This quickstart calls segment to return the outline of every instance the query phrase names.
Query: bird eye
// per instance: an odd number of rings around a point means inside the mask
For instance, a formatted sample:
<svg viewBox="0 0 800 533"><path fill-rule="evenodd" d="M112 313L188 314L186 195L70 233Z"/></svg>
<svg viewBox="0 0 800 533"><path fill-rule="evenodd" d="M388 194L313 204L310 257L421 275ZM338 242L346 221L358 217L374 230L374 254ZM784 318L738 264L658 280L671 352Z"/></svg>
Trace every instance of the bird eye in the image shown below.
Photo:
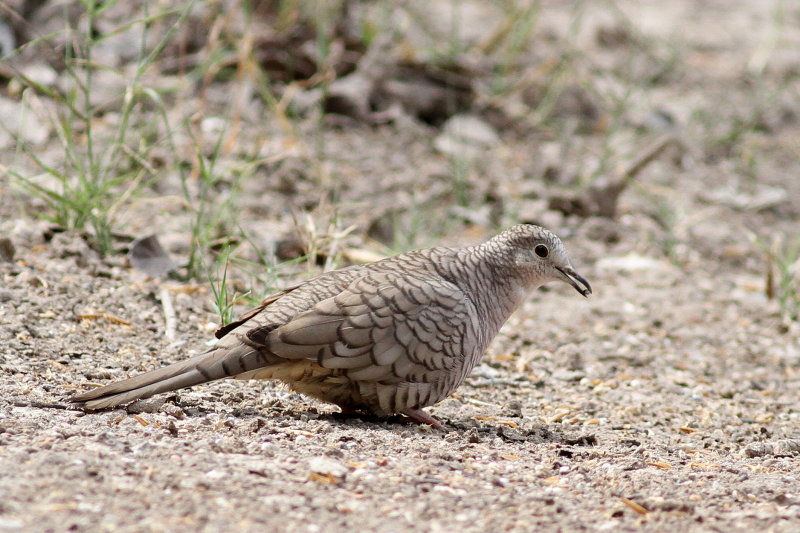
<svg viewBox="0 0 800 533"><path fill-rule="evenodd" d="M536 255L542 258L546 258L548 256L549 252L547 246L540 244L536 246L535 245L534 251Z"/></svg>

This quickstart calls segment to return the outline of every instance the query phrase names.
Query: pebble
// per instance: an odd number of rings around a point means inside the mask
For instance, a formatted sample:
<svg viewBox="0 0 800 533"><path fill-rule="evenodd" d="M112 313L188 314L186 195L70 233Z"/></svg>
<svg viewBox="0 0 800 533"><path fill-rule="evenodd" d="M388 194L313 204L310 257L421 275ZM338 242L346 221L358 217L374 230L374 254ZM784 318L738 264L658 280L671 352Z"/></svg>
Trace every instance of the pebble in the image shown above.
<svg viewBox="0 0 800 533"><path fill-rule="evenodd" d="M154 413L160 411L166 400L162 397L155 397L134 402L127 407L127 412L131 414Z"/></svg>
<svg viewBox="0 0 800 533"><path fill-rule="evenodd" d="M320 456L316 456L309 459L308 464L308 469L312 472L317 474L328 475L340 479L344 478L348 471L347 466L340 462L329 457Z"/></svg>

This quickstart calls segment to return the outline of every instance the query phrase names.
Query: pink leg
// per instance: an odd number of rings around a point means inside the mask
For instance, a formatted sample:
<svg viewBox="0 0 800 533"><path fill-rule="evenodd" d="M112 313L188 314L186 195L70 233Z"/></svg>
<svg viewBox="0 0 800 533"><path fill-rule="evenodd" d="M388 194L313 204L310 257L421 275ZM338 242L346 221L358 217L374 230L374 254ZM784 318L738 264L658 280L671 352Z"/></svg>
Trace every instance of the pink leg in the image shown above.
<svg viewBox="0 0 800 533"><path fill-rule="evenodd" d="M407 409L401 412L402 414L411 419L417 422L427 424L431 426L436 429L442 429L441 423L434 418L429 414L421 409Z"/></svg>

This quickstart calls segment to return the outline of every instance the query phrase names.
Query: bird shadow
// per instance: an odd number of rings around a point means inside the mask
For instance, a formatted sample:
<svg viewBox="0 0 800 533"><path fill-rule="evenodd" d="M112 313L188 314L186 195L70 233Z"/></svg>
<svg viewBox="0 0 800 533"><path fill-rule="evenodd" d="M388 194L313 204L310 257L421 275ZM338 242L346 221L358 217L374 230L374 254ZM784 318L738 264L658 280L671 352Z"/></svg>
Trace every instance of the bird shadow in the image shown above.
<svg viewBox="0 0 800 533"><path fill-rule="evenodd" d="M598 444L597 435L590 433L569 433L542 425L527 427L519 426L497 425L471 418L437 418L443 427L437 429L400 414L384 417L362 412L334 412L322 410L312 407L302 411L290 408L277 408L273 407L270 414L275 417L300 420L303 414L312 415L314 419L342 429L361 429L379 431L396 431L401 428L420 428L432 435L452 433L462 433L468 441L480 442L498 437L505 443L558 444L565 447L565 454L571 454L570 450L594 446ZM269 416L261 409L253 407L236 408L230 413L235 417L244 419L257 418L268 424ZM210 411L198 409L196 405L194 409L189 408L187 414L199 414Z"/></svg>

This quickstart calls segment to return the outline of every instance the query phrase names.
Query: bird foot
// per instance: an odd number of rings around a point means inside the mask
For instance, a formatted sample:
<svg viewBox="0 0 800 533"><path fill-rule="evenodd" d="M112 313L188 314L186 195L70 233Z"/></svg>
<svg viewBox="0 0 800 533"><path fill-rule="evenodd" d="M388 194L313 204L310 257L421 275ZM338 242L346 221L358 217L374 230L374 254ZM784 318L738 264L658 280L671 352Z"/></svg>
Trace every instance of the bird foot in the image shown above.
<svg viewBox="0 0 800 533"><path fill-rule="evenodd" d="M400 413L417 422L429 425L436 429L442 429L442 424L437 420L429 414L421 409L406 409Z"/></svg>
<svg viewBox="0 0 800 533"><path fill-rule="evenodd" d="M410 419L411 421L429 425L436 429L442 429L442 424L429 414L421 409L408 409L400 412L404 416L406 420ZM339 406L341 413L334 413L334 417L339 416L346 418L354 416L358 417L366 421L374 421L379 422L386 419L355 409ZM398 418L395 422L401 421Z"/></svg>

